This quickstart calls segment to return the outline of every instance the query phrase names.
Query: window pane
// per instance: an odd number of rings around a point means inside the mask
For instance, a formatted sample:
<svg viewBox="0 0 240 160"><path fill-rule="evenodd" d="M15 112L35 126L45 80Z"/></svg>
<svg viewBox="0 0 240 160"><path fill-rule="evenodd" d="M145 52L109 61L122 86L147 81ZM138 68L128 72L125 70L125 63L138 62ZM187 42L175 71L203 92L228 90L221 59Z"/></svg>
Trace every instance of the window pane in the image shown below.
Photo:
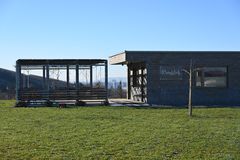
<svg viewBox="0 0 240 160"><path fill-rule="evenodd" d="M213 67L209 68L204 68L204 76L207 77L224 77L226 74L226 68L224 67Z"/></svg>
<svg viewBox="0 0 240 160"><path fill-rule="evenodd" d="M201 87L202 86L202 82L203 78L202 75L202 71L197 71L196 74L196 86Z"/></svg>
<svg viewBox="0 0 240 160"><path fill-rule="evenodd" d="M225 67L206 67L204 68L203 68L199 71L196 72L196 86L201 87L226 87L227 81L227 76L226 78L227 72L227 68Z"/></svg>
<svg viewBox="0 0 240 160"><path fill-rule="evenodd" d="M201 85L201 78L200 77L196 77L196 86L200 87Z"/></svg>
<svg viewBox="0 0 240 160"><path fill-rule="evenodd" d="M225 87L226 85L226 77L205 77L204 84L205 87Z"/></svg>
<svg viewBox="0 0 240 160"><path fill-rule="evenodd" d="M205 68L204 71L204 86L207 87L225 87L226 85L226 73L227 69L224 67L208 67L210 68Z"/></svg>

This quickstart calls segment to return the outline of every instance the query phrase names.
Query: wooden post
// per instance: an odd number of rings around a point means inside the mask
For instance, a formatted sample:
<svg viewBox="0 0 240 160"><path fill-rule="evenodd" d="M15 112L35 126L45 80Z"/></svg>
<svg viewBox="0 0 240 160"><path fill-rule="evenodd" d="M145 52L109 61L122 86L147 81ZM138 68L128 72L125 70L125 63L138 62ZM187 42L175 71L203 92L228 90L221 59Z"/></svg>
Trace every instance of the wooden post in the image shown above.
<svg viewBox="0 0 240 160"><path fill-rule="evenodd" d="M46 69L45 68L47 67L43 66L43 89L45 89L46 85Z"/></svg>
<svg viewBox="0 0 240 160"><path fill-rule="evenodd" d="M47 90L48 96L48 100L50 100L50 85L49 72L49 64L47 64L46 69L46 74L47 82L46 80L47 84Z"/></svg>
<svg viewBox="0 0 240 160"><path fill-rule="evenodd" d="M76 89L79 90L79 64L76 64Z"/></svg>
<svg viewBox="0 0 240 160"><path fill-rule="evenodd" d="M23 75L22 78L22 84L23 82L22 87L24 88L28 88L26 87L27 85L27 79L26 81L27 78L28 77Z"/></svg>
<svg viewBox="0 0 240 160"><path fill-rule="evenodd" d="M130 68L128 64L127 69L127 85L128 83L127 92L127 99L131 99L131 87L130 82L131 84L130 72Z"/></svg>
<svg viewBox="0 0 240 160"><path fill-rule="evenodd" d="M17 61L16 66L16 103L20 102L19 101L19 96L20 84L21 82L20 83L21 79L20 81L21 77L21 68L20 63L19 65Z"/></svg>
<svg viewBox="0 0 240 160"><path fill-rule="evenodd" d="M143 74L144 70L143 66L141 69L141 101L144 102L144 96L143 98L144 94L144 85L143 82L144 84L144 79L142 78L144 78Z"/></svg>
<svg viewBox="0 0 240 160"><path fill-rule="evenodd" d="M67 65L66 68L66 72L67 86L68 91L69 89L69 65Z"/></svg>
<svg viewBox="0 0 240 160"><path fill-rule="evenodd" d="M105 85L106 95L105 102L108 103L108 63L109 62L105 61Z"/></svg>
<svg viewBox="0 0 240 160"><path fill-rule="evenodd" d="M27 88L30 88L30 78L29 71L28 69L27 82Z"/></svg>
<svg viewBox="0 0 240 160"><path fill-rule="evenodd" d="M192 58L190 62L189 75L189 99L188 106L189 112L189 116L192 116L192 75L193 71L192 67L193 63L192 65Z"/></svg>

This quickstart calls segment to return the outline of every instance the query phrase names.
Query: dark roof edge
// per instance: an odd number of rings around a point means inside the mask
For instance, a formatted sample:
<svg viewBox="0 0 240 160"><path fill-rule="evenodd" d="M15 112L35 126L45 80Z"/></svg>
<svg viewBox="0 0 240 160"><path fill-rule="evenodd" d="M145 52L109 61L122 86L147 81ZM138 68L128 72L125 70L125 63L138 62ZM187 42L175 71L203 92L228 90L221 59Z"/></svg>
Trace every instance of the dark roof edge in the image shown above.
<svg viewBox="0 0 240 160"><path fill-rule="evenodd" d="M221 50L221 51L212 50L208 51L204 50L206 51L201 50L203 51L189 51L191 50L185 51L178 51L162 50L158 51L154 50L156 51L144 50L146 51L142 50L125 50L125 51L115 54L111 56L108 57L111 58L115 56L117 56L121 54L134 53L159 53L157 54L162 53L222 53L220 54L231 53L240 54L240 49L239 51L235 50L230 51L224 50L226 51Z"/></svg>
<svg viewBox="0 0 240 160"><path fill-rule="evenodd" d="M151 51L145 50L147 51L141 50L142 51L132 50L126 50L123 52L128 53L240 53L240 49L239 51L235 50L228 51L226 50L222 51L224 50L215 51L217 50L212 50L208 51L204 50L205 51L201 50L203 51L193 51L189 50L185 51L173 51L167 50L155 51Z"/></svg>
<svg viewBox="0 0 240 160"><path fill-rule="evenodd" d="M22 61L26 61L24 60L29 61L105 61L108 59L18 59L18 60Z"/></svg>

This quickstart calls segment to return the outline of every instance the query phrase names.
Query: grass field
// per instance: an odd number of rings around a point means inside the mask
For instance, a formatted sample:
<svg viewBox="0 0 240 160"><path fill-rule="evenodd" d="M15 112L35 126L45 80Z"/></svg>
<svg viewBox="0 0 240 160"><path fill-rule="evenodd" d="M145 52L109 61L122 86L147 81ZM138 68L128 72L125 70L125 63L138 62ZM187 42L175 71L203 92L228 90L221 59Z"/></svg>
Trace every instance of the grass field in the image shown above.
<svg viewBox="0 0 240 160"><path fill-rule="evenodd" d="M187 109L164 109L142 108L116 107L89 107L67 108L62 109L56 108L13 108L14 101L0 101L0 159L240 159L240 108L199 108L193 110L194 117L190 118L187 115Z"/></svg>

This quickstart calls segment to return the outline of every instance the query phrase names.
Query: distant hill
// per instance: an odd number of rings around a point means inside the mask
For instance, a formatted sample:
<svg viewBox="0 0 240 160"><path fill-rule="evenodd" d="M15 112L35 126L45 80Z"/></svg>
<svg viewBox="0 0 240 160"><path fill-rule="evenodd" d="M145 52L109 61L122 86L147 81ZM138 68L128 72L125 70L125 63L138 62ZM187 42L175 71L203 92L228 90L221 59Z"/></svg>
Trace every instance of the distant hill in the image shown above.
<svg viewBox="0 0 240 160"><path fill-rule="evenodd" d="M0 69L0 89L1 91L5 91L6 89L11 90L15 90L15 86L16 82L15 77L15 72L13 71L1 68ZM118 85L121 80L124 89L125 87L126 89L126 83L127 78L125 77L109 77L108 82L109 82L108 87L115 86L114 88ZM29 77L30 79L31 85L35 87L36 88L41 88L42 86L42 77L34 75L30 75ZM61 87L66 86L66 82L54 79L52 79L50 83L55 83L56 85L54 86ZM24 75L24 78L27 79L27 75ZM74 84L70 84L70 86L74 87ZM82 85L84 84L79 84ZM104 82L104 79L103 80Z"/></svg>
<svg viewBox="0 0 240 160"><path fill-rule="evenodd" d="M11 90L15 89L15 72L13 71L8 70L0 68L0 90L6 90L6 88L10 89Z"/></svg>
<svg viewBox="0 0 240 160"><path fill-rule="evenodd" d="M15 73L16 72L5 69L0 68L0 90L3 92L7 90L15 90L16 81L15 77ZM34 75L29 75L30 83L30 87L33 86L37 89L42 88L42 77ZM66 86L66 82L54 79L50 79L50 83L52 84L53 82L55 85L55 87L61 87ZM23 75L23 79L27 79L27 75ZM70 86L72 85L74 84L70 84Z"/></svg>

